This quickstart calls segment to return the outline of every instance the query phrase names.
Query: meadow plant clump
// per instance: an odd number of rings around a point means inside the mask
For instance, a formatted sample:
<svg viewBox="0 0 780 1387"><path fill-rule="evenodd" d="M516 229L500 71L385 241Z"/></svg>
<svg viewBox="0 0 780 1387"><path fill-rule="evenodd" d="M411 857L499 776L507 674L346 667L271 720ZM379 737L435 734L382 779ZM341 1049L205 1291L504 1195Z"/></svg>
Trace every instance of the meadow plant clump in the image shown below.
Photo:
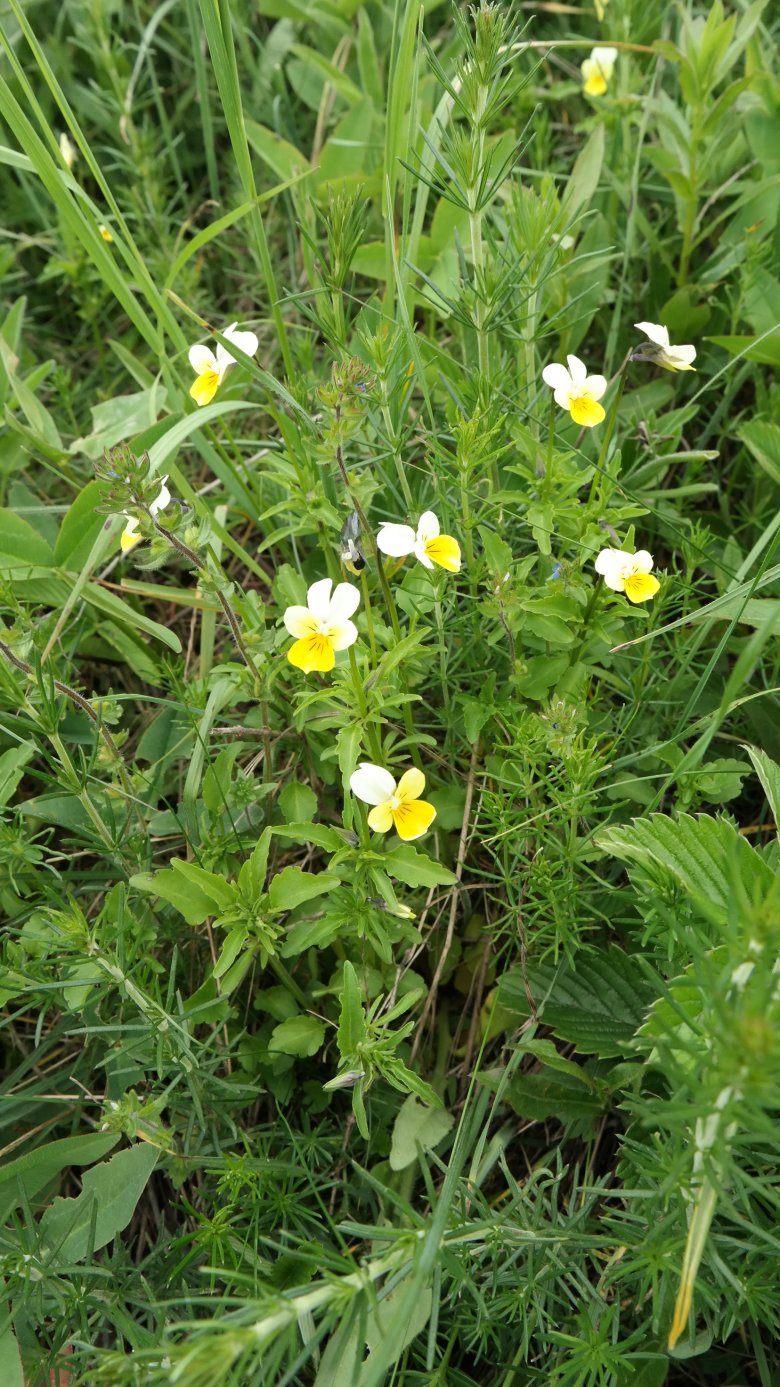
<svg viewBox="0 0 780 1387"><path fill-rule="evenodd" d="M780 90L775 73L780 17L767 0L538 6L213 0L7 0L0 14L0 397L0 990L2 1053L0 1380L4 1387L285 1387L612 1387L777 1382L779 1333L780 781L780 388Z"/></svg>

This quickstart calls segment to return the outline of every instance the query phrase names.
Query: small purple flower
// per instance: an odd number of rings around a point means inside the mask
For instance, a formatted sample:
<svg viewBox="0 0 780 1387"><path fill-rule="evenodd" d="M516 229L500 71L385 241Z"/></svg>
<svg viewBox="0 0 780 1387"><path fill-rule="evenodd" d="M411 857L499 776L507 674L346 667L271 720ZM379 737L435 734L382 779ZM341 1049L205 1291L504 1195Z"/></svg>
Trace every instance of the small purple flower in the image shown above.
<svg viewBox="0 0 780 1387"><path fill-rule="evenodd" d="M560 561L555 564L550 577L550 581L556 580L560 577L561 573L562 565Z"/></svg>

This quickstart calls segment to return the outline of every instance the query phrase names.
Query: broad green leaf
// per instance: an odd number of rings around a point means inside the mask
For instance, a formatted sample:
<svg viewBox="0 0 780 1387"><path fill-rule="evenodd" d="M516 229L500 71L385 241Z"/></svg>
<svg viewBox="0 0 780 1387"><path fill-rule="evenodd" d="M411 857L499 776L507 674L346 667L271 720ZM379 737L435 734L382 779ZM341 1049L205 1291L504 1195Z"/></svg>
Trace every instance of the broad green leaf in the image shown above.
<svg viewBox="0 0 780 1387"><path fill-rule="evenodd" d="M778 837L780 837L780 767L763 750L745 743L744 748L747 752L764 789L774 820Z"/></svg>
<svg viewBox="0 0 780 1387"><path fill-rule="evenodd" d="M105 498L106 484L93 478L78 494L62 520L54 548L54 560L59 565L79 570L86 562L99 531L107 519L96 511L96 506Z"/></svg>
<svg viewBox="0 0 780 1387"><path fill-rule="evenodd" d="M36 747L31 743L23 743L9 749L0 755L0 806L6 805L15 793L16 789L23 778L25 767L36 754Z"/></svg>
<svg viewBox="0 0 780 1387"><path fill-rule="evenodd" d="M780 328L762 335L750 336L733 335L708 337L704 339L723 349L733 356L739 356L758 363L780 367Z"/></svg>
<svg viewBox="0 0 780 1387"><path fill-rule="evenodd" d="M311 173L311 166L306 157L293 145L265 126L251 119L247 119L245 123L247 140L263 161L282 179L294 179L302 173Z"/></svg>
<svg viewBox="0 0 780 1387"><path fill-rule="evenodd" d="M409 843L399 843L383 857L382 864L390 876L402 881L410 887L428 887L440 885L454 885L457 880L455 874L426 855Z"/></svg>
<svg viewBox="0 0 780 1387"><path fill-rule="evenodd" d="M19 1348L13 1328L11 1324L7 1324L5 1328L0 1332L0 1381L4 1387L25 1387ZM3 1289L0 1284L0 1297Z"/></svg>
<svg viewBox="0 0 780 1387"><path fill-rule="evenodd" d="M38 532L25 520L8 509L0 508L0 572L27 569L37 566L47 568L54 564L54 556L49 546Z"/></svg>
<svg viewBox="0 0 780 1387"><path fill-rule="evenodd" d="M780 484L780 426L768 420L753 420L742 425L737 432L740 439L746 446L767 474L775 483Z"/></svg>
<svg viewBox="0 0 780 1387"><path fill-rule="evenodd" d="M318 803L316 796L309 786L298 782L289 782L280 792L278 801L281 811L288 823L306 823L312 820L317 811Z"/></svg>
<svg viewBox="0 0 780 1387"><path fill-rule="evenodd" d="M614 946L597 953L579 953L575 965L532 962L524 973L519 969L510 969L501 979L498 990L498 1006L526 1019L531 1013L526 987L530 990L540 1019L560 1039L574 1044L579 1052L608 1058L630 1052L635 1034L656 994L647 979L646 973L633 958Z"/></svg>
<svg viewBox="0 0 780 1387"><path fill-rule="evenodd" d="M130 884L137 889L158 897L172 904L190 925L200 925L207 917L216 915L234 901L234 890L224 878L188 863L173 859L170 867L154 874L143 873L131 877Z"/></svg>
<svg viewBox="0 0 780 1387"><path fill-rule="evenodd" d="M119 1140L118 1135L109 1133L90 1133L61 1139L39 1147L0 1167L0 1222L4 1222L11 1210L25 1199L31 1199L44 1187L70 1166L81 1166L93 1163L106 1154Z"/></svg>
<svg viewBox="0 0 780 1387"><path fill-rule="evenodd" d="M396 1116L393 1128L389 1161L392 1170L399 1171L410 1165L417 1159L419 1146L426 1150L435 1148L445 1137L454 1123L454 1117L447 1111L426 1107L411 1093L404 1101Z"/></svg>
<svg viewBox="0 0 780 1387"><path fill-rule="evenodd" d="M290 911L302 903L327 893L341 883L339 877L325 872L317 874L305 872L295 866L288 866L275 876L270 884L269 893L271 908L275 911Z"/></svg>
<svg viewBox="0 0 780 1387"><path fill-rule="evenodd" d="M107 1162L94 1166L84 1174L81 1193L73 1199L56 1199L40 1219L40 1236L52 1256L52 1265L60 1265L80 1261L91 1251L97 1251L108 1244L128 1224L159 1157L159 1150L148 1143L142 1142L118 1153Z"/></svg>
<svg viewBox="0 0 780 1387"><path fill-rule="evenodd" d="M771 888L774 877L772 870L734 826L726 820L704 815L698 816L680 815L676 820L659 813L644 819L638 819L628 826L614 826L599 835L599 846L627 863L635 863L647 871L659 870L667 878L671 877L686 893L695 909L714 924L725 924L730 916L737 880L749 898L766 894Z"/></svg>
<svg viewBox="0 0 780 1387"><path fill-rule="evenodd" d="M562 199L562 205L572 221L578 213L587 208L598 186L604 159L605 141L604 124L600 121L591 133L577 156Z"/></svg>
<svg viewBox="0 0 780 1387"><path fill-rule="evenodd" d="M134 436L155 423L159 414L166 409L167 392L163 386L156 384L151 388L128 395L119 395L91 407L92 429L90 434L73 442L68 450L73 454L81 454L93 460L99 459L105 450Z"/></svg>
<svg viewBox="0 0 780 1387"><path fill-rule="evenodd" d="M585 1091L580 1083L572 1076L555 1072L543 1065L538 1072L514 1075L503 1090L504 1097L520 1117L537 1121L543 1121L552 1118L565 1123L580 1120L595 1121L603 1112L604 1104L594 1093ZM490 1087L495 1087L500 1077L500 1071L479 1076Z"/></svg>
<svg viewBox="0 0 780 1387"><path fill-rule="evenodd" d="M325 1024L314 1017L300 1014L283 1021L274 1028L269 1043L269 1051L297 1057L308 1057L318 1053L323 1043L326 1029Z"/></svg>

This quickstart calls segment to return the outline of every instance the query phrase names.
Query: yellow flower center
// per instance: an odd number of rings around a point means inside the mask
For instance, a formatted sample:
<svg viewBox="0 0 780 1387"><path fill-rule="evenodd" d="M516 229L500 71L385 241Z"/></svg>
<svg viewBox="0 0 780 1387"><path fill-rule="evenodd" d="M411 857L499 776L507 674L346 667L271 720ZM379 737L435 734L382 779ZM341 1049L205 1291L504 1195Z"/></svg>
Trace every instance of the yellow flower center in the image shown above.
<svg viewBox="0 0 780 1387"><path fill-rule="evenodd" d="M601 404L592 398L583 395L569 400L569 408L572 419L582 427L592 427L604 420L605 412Z"/></svg>

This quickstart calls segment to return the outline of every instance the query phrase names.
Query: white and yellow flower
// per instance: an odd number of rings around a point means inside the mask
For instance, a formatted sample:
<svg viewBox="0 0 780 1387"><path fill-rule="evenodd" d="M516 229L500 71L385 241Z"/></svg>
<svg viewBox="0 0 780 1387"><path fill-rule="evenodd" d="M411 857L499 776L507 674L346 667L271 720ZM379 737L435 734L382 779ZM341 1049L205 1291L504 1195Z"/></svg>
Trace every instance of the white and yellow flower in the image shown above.
<svg viewBox="0 0 780 1387"><path fill-rule="evenodd" d="M120 538L120 545L123 553L127 552L143 539L143 535L138 532L138 518L126 516L127 524ZM161 488L157 497L149 506L149 511L152 517L156 517L158 513L165 509L172 499L167 484L168 477L167 473L161 480Z"/></svg>
<svg viewBox="0 0 780 1387"><path fill-rule="evenodd" d="M288 660L306 674L313 671L327 672L333 669L335 662L335 653L348 648L358 639L357 627L350 619L359 605L360 591L349 583L338 584L334 589L330 577L315 583L307 591L307 606L291 606L286 609L283 620L288 631L296 640L288 652Z"/></svg>
<svg viewBox="0 0 780 1387"><path fill-rule="evenodd" d="M581 426L592 427L603 421L605 413L600 401L607 389L607 380L601 375L588 375L584 363L575 356L567 355L568 368L560 363L551 363L543 369L543 380L554 392L555 402L562 408L569 411L574 422Z"/></svg>
<svg viewBox="0 0 780 1387"><path fill-rule="evenodd" d="M405 772L398 783L386 769L370 763L361 763L350 779L350 786L356 797L373 807L368 815L368 823L372 830L383 833L395 828L400 838L407 841L423 836L437 815L433 805L420 799L426 783L423 772L413 767Z"/></svg>
<svg viewBox="0 0 780 1387"><path fill-rule="evenodd" d="M78 155L77 151L66 132L61 132L59 136L59 146L60 152L68 170L72 170L77 159Z"/></svg>
<svg viewBox="0 0 780 1387"><path fill-rule="evenodd" d="M599 97L606 93L618 56L618 50L613 47L603 47L597 46L592 49L590 56L582 62L581 67L584 94L593 97Z"/></svg>
<svg viewBox="0 0 780 1387"><path fill-rule="evenodd" d="M383 525L378 532L376 542L380 551L390 557L405 558L412 554L428 569L433 569L436 564L450 572L458 572L461 565L461 552L458 542L451 536L441 534L439 520L432 511L427 511L421 515L416 531L409 525L388 523Z"/></svg>
<svg viewBox="0 0 780 1387"><path fill-rule="evenodd" d="M229 367L235 363L235 359L222 344L218 342L215 354L206 344L197 344L190 348L188 355L190 364L196 373L196 378L189 392L199 406L207 405L213 398ZM259 343L256 334L250 331L237 331L237 323L235 322L224 330L223 336L248 356L254 356L258 349Z"/></svg>
<svg viewBox="0 0 780 1387"><path fill-rule="evenodd" d="M696 357L696 348L691 344L676 346L670 345L668 329L663 325L640 321L634 325L639 331L643 332L648 340L640 345L631 355L634 360L649 361L669 371L687 371L696 369L692 364Z"/></svg>
<svg viewBox="0 0 780 1387"><path fill-rule="evenodd" d="M98 230L101 237L105 242L110 243L114 240L113 235L109 228L102 222L98 224Z"/></svg>
<svg viewBox="0 0 780 1387"><path fill-rule="evenodd" d="M649 600L659 591L660 584L656 577L652 575L653 561L651 554L647 551L638 551L633 554L613 548L605 548L598 555L595 561L596 572L602 576L606 584L611 590L624 593L632 603L641 603Z"/></svg>

